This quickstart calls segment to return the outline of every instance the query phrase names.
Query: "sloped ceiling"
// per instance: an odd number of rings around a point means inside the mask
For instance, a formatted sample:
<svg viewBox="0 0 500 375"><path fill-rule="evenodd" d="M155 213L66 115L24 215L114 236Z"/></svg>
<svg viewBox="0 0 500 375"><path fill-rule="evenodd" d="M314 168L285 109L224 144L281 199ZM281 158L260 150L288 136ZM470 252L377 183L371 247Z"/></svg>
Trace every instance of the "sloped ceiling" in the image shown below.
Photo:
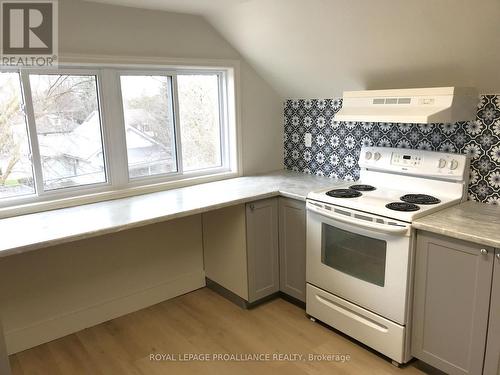
<svg viewBox="0 0 500 375"><path fill-rule="evenodd" d="M452 85L477 87L481 93L500 93L500 0L245 0L143 0L139 2L131 0L97 0L106 3L197 14L204 16L283 97L337 97L345 90L437 86Z"/></svg>
<svg viewBox="0 0 500 375"><path fill-rule="evenodd" d="M138 0L88 0L90 1L125 6L140 8L164 10L172 12L185 13L204 15L221 10L225 9L232 6L252 0Z"/></svg>

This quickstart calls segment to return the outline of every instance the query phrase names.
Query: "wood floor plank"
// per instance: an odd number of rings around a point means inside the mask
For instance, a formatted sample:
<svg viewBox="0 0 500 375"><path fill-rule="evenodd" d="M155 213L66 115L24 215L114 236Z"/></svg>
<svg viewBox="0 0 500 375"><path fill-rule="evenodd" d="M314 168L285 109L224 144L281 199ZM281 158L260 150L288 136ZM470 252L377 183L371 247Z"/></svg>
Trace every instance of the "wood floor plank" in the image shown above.
<svg viewBox="0 0 500 375"><path fill-rule="evenodd" d="M68 335L68 336L52 341L47 344L52 357L57 364L59 371L63 374L88 374L92 373L96 375L104 375L95 356L91 356L82 343L77 335Z"/></svg>
<svg viewBox="0 0 500 375"><path fill-rule="evenodd" d="M212 291L205 288L187 294L140 311L127 315L12 356L10 360L14 375L101 375L162 375L166 374L187 375L195 374L232 375L268 375L309 375L332 374L415 375L423 373L410 365L398 370L386 359L342 335L320 324L311 322L300 308L281 299L276 299L250 310L244 310L229 302ZM288 361L275 359L270 361L179 361L180 356L187 354L257 354L273 356L279 354L299 354L307 358L311 354L342 354L351 356L349 361L310 361L306 360ZM170 355L178 360L151 360L151 354Z"/></svg>
<svg viewBox="0 0 500 375"><path fill-rule="evenodd" d="M9 359L10 364L12 372L15 374L24 375L24 372L18 359L16 356L11 356Z"/></svg>
<svg viewBox="0 0 500 375"><path fill-rule="evenodd" d="M126 343L118 339L109 332L107 323L100 326L93 327L77 333L76 336L90 356L92 361L103 375L110 374L120 373L124 375L140 375L141 373L133 364L134 359L125 349Z"/></svg>
<svg viewBox="0 0 500 375"><path fill-rule="evenodd" d="M50 350L48 344L45 344L16 354L14 357L20 364L21 373L27 375L44 375L48 374L55 375L65 375L61 371ZM12 365L12 373L16 374L16 368Z"/></svg>

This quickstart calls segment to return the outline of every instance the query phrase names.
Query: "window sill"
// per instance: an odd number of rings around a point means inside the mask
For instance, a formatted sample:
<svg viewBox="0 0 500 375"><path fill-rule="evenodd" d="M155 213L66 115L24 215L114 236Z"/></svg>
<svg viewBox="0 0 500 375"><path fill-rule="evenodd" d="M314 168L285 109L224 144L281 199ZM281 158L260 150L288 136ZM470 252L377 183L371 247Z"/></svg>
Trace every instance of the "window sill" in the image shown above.
<svg viewBox="0 0 500 375"><path fill-rule="evenodd" d="M41 201L0 208L0 219L33 213L94 203L150 193L168 190L183 187L191 186L203 183L212 182L241 176L238 172L232 171L225 171L223 172L208 175L188 177L175 180L134 187L129 187L124 189L107 191L67 198Z"/></svg>

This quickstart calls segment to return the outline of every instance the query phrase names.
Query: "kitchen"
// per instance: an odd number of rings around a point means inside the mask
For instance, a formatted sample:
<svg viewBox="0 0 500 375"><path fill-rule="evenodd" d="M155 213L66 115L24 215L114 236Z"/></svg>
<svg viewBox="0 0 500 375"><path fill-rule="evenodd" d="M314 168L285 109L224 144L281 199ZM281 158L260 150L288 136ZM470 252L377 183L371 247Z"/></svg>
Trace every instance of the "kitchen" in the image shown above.
<svg viewBox="0 0 500 375"><path fill-rule="evenodd" d="M1 319L0 374L99 373L285 372L300 373L407 373L498 374L500 370L499 296L500 100L498 1L467 2L357 2L229 0L144 2L63 0L54 6L58 67L2 66L0 105L2 109L0 160L0 315ZM200 355L190 361L174 361L189 354Z"/></svg>

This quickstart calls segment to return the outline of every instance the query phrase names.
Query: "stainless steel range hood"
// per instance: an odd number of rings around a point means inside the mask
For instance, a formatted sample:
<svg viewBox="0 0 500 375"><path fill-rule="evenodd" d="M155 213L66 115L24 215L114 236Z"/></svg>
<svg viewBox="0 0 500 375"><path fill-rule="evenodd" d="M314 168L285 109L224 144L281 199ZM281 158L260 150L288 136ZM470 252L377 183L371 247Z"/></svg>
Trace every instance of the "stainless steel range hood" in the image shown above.
<svg viewBox="0 0 500 375"><path fill-rule="evenodd" d="M478 95L477 91L473 88L445 87L381 90L353 91L347 91L343 93L343 106L333 119L336 121L377 122L402 123L450 123L473 120L476 118Z"/></svg>

